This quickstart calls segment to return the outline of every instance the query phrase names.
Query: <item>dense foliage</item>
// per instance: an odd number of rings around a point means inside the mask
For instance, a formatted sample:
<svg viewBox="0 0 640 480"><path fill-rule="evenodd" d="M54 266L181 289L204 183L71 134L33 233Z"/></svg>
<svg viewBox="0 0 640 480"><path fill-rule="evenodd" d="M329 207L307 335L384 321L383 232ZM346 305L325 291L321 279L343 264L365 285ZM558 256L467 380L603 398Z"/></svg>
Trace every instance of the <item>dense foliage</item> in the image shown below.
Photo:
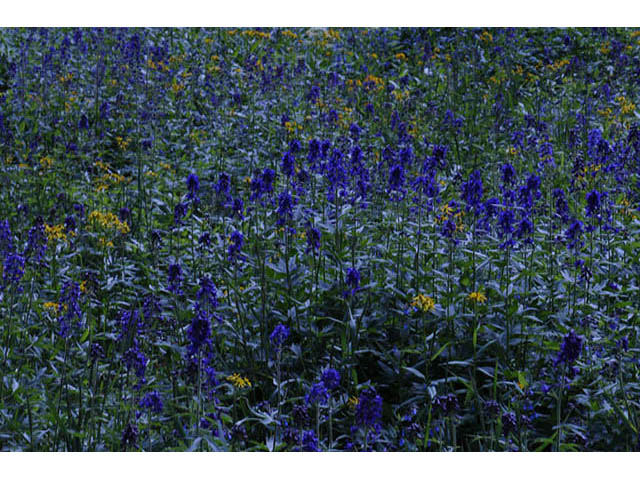
<svg viewBox="0 0 640 480"><path fill-rule="evenodd" d="M5 29L0 32L0 450L263 450L292 451L633 450L639 448L640 408L638 313L640 306L640 127L636 105L640 67L640 31L621 29Z"/></svg>

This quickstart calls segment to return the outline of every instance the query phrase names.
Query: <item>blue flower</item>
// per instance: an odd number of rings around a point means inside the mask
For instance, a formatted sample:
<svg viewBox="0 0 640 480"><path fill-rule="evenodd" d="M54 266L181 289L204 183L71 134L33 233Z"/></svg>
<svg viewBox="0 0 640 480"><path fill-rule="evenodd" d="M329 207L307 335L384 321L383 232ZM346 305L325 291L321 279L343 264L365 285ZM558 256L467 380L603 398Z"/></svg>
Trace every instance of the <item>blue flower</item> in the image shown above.
<svg viewBox="0 0 640 480"><path fill-rule="evenodd" d="M66 281L62 288L61 297L58 306L58 312L61 314L59 319L60 329L59 334L64 338L69 337L70 322L76 318L79 322L82 317L82 311L78 303L80 295L80 288L78 283L73 281Z"/></svg>
<svg viewBox="0 0 640 480"><path fill-rule="evenodd" d="M153 391L148 393L140 400L139 405L142 408L146 408L154 413L159 414L163 409L163 402L160 395L158 391Z"/></svg>
<svg viewBox="0 0 640 480"><path fill-rule="evenodd" d="M204 247L209 247L211 244L211 237L209 232L205 232L200 235L198 239L198 243Z"/></svg>
<svg viewBox="0 0 640 480"><path fill-rule="evenodd" d="M305 402L308 404L318 404L325 405L329 397L328 391L326 387L322 381L312 384L310 391L305 395Z"/></svg>
<svg viewBox="0 0 640 480"><path fill-rule="evenodd" d="M397 163L390 168L389 175L389 191L398 193L399 195L393 197L399 200L404 197L403 193L403 189L405 181L405 169L402 163Z"/></svg>
<svg viewBox="0 0 640 480"><path fill-rule="evenodd" d="M322 373L321 380L324 385L330 390L335 390L339 386L341 377L338 371L332 368L328 368Z"/></svg>
<svg viewBox="0 0 640 480"><path fill-rule="evenodd" d="M307 248L306 251L307 253L313 250L314 252L320 249L321 245L321 232L316 228L312 226L309 226L306 231Z"/></svg>
<svg viewBox="0 0 640 480"><path fill-rule="evenodd" d="M125 310L121 313L119 321L121 330L118 340L119 341L125 338L130 338L136 343L136 336L139 330L139 327L142 327L139 316L138 310Z"/></svg>
<svg viewBox="0 0 640 480"><path fill-rule="evenodd" d="M532 243L531 237L534 230L534 226L532 221L527 217L525 212L525 214L521 220L515 233L516 238L520 239L524 239L524 243Z"/></svg>
<svg viewBox="0 0 640 480"><path fill-rule="evenodd" d="M310 166L312 170L315 170L316 162L320 159L321 151L321 145L320 141L316 139L309 140L307 159Z"/></svg>
<svg viewBox="0 0 640 480"><path fill-rule="evenodd" d="M232 209L234 215L238 215L238 216L242 221L244 218L244 214L243 216L244 208L244 203L242 199L238 197L234 198L232 203L231 204L231 211Z"/></svg>
<svg viewBox="0 0 640 480"><path fill-rule="evenodd" d="M197 308L200 309L213 310L218 306L217 297L217 290L212 280L207 276L203 276L200 280L200 288L196 295L197 301Z"/></svg>
<svg viewBox="0 0 640 480"><path fill-rule="evenodd" d="M264 195L273 192L273 182L275 178L275 171L269 168L265 168L263 171L255 176L254 177L251 182L251 190L252 192L250 198L253 201L259 199Z"/></svg>
<svg viewBox="0 0 640 480"><path fill-rule="evenodd" d="M320 89L317 85L313 85L315 86L312 86L307 96L308 99L311 103L315 104L319 98L320 94Z"/></svg>
<svg viewBox="0 0 640 480"><path fill-rule="evenodd" d="M5 221L0 222L0 253L4 256L14 251L14 245L12 233L9 224L8 220L3 220Z"/></svg>
<svg viewBox="0 0 640 480"><path fill-rule="evenodd" d="M244 242L244 237L242 233L236 230L231 234L230 238L230 242L228 248L228 253L229 261L234 262L238 260L242 260L241 250L243 246Z"/></svg>
<svg viewBox="0 0 640 480"><path fill-rule="evenodd" d="M316 436L314 431L310 430L304 432L303 437L303 450L307 452L318 452L319 450L318 440Z"/></svg>
<svg viewBox="0 0 640 480"><path fill-rule="evenodd" d="M598 191L594 189L586 195L586 199L587 203L586 208L586 214L588 217L592 217L598 213L601 205L602 194Z"/></svg>
<svg viewBox="0 0 640 480"><path fill-rule="evenodd" d="M295 158L293 154L290 150L287 150L282 158L282 162L281 166L283 173L289 177L293 176L295 172Z"/></svg>
<svg viewBox="0 0 640 480"><path fill-rule="evenodd" d="M128 369L132 369L138 379L138 383L134 388L139 389L142 385L146 383L145 373L148 360L144 354L139 349L137 345L135 345L127 350L124 355L124 362Z"/></svg>
<svg viewBox="0 0 640 480"><path fill-rule="evenodd" d="M453 414L457 412L460 408L459 403L457 397L453 394L448 394L434 398L433 403L440 408L445 415Z"/></svg>
<svg viewBox="0 0 640 480"><path fill-rule="evenodd" d="M361 392L355 413L356 423L363 427L372 427L377 425L382 416L382 399L373 387L369 387Z"/></svg>
<svg viewBox="0 0 640 480"><path fill-rule="evenodd" d="M457 227L454 221L450 218L448 218L443 224L441 228L441 233L444 237L452 240L457 229Z"/></svg>
<svg viewBox="0 0 640 480"><path fill-rule="evenodd" d="M189 346L188 350L191 355L196 354L203 345L208 345L210 342L211 326L209 314L203 310L197 309L190 325L187 330L187 336L191 343Z"/></svg>
<svg viewBox="0 0 640 480"><path fill-rule="evenodd" d="M129 448L138 448L137 441L138 433L138 429L136 425L129 423L125 428L122 434L121 441L121 448L126 451Z"/></svg>
<svg viewBox="0 0 640 480"><path fill-rule="evenodd" d="M554 363L556 365L563 363L569 366L577 360L581 352L582 348L583 339L575 334L576 333L572 330L569 334L565 335L557 357Z"/></svg>
<svg viewBox="0 0 640 480"><path fill-rule="evenodd" d="M289 143L289 149L294 156L301 148L301 144L299 140L297 139L292 139Z"/></svg>
<svg viewBox="0 0 640 480"><path fill-rule="evenodd" d="M274 329L269 338L276 351L280 350L288 337L290 333L288 328L282 324L278 324Z"/></svg>
<svg viewBox="0 0 640 480"><path fill-rule="evenodd" d="M225 195L225 196L229 194L230 186L230 179L229 175L223 172L221 173L218 181L215 186L215 191L216 189L217 194L221 195Z"/></svg>
<svg viewBox="0 0 640 480"><path fill-rule="evenodd" d="M502 416L503 433L506 435L517 430L517 420L516 415L512 412L506 412Z"/></svg>
<svg viewBox="0 0 640 480"><path fill-rule="evenodd" d="M39 217L36 221L36 225L30 228L28 232L28 239L24 254L25 258L29 259L30 257L34 256L34 263L39 264L42 260L47 248L47 238L44 225L42 218Z"/></svg>
<svg viewBox="0 0 640 480"><path fill-rule="evenodd" d="M179 263L169 264L168 275L168 283L169 285L168 290L176 295L182 295L182 289L181 291L182 283L182 269Z"/></svg>
<svg viewBox="0 0 640 480"><path fill-rule="evenodd" d="M481 203L483 192L483 184L480 172L476 170L471 173L468 181L462 184L462 198L465 202L467 206L467 211L472 209L476 210Z"/></svg>
<svg viewBox="0 0 640 480"><path fill-rule="evenodd" d="M16 290L18 293L22 292L22 288L18 286L18 285L24 274L25 258L21 255L14 253L10 253L5 256L2 271L2 283L0 286L0 291L4 290L9 285L13 285L17 287Z"/></svg>
<svg viewBox="0 0 640 480"><path fill-rule="evenodd" d="M358 125L356 122L350 124L349 130L351 135L354 140L358 140L362 130Z"/></svg>
<svg viewBox="0 0 640 480"><path fill-rule="evenodd" d="M278 206L277 213L278 217L277 224L279 226L283 225L292 219L293 214L293 210L294 200L291 195L290 191L283 191L278 197Z"/></svg>
<svg viewBox="0 0 640 480"><path fill-rule="evenodd" d="M567 247L570 249L578 249L584 244L581 240L581 236L583 232L583 224L580 220L575 220L572 224L565 232L565 236L568 242Z"/></svg>
<svg viewBox="0 0 640 480"><path fill-rule="evenodd" d="M556 212L561 219L563 223L567 222L569 219L569 209L564 190L560 188L557 188L552 191L552 196L555 200Z"/></svg>
<svg viewBox="0 0 640 480"><path fill-rule="evenodd" d="M182 219L186 216L188 209L188 205L189 204L180 202L174 208L174 223L176 226L181 224L182 223Z"/></svg>
<svg viewBox="0 0 640 480"><path fill-rule="evenodd" d="M514 167L508 163L502 165L501 168L502 181L505 186L512 184L514 182L516 174Z"/></svg>
<svg viewBox="0 0 640 480"><path fill-rule="evenodd" d="M344 292L344 296L347 297L354 295L359 288L361 277L359 271L355 268L350 268L347 270L345 282L347 286L351 287L351 289Z"/></svg>
<svg viewBox="0 0 640 480"><path fill-rule="evenodd" d="M194 173L190 173L187 178L187 187L188 191L187 198L195 203L199 203L199 198L197 194L200 188L199 177Z"/></svg>

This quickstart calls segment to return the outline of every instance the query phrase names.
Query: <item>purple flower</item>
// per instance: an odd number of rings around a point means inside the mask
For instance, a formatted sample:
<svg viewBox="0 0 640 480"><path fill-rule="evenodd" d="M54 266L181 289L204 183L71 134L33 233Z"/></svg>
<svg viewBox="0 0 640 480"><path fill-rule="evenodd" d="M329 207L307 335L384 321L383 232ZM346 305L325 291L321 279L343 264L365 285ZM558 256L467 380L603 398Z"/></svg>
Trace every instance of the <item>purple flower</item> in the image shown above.
<svg viewBox="0 0 640 480"><path fill-rule="evenodd" d="M502 416L503 431L506 436L511 432L515 432L517 429L517 418L513 412L505 412Z"/></svg>
<svg viewBox="0 0 640 480"><path fill-rule="evenodd" d="M502 181L505 186L512 184L515 179L516 173L514 168L511 164L507 163L502 165L501 168Z"/></svg>
<svg viewBox="0 0 640 480"><path fill-rule="evenodd" d="M358 270L354 268L350 268L347 270L345 282L347 286L351 287L351 289L344 292L344 296L347 297L354 295L359 288L361 278L360 274Z"/></svg>
<svg viewBox="0 0 640 480"><path fill-rule="evenodd" d="M138 379L138 383L135 388L139 389L142 385L146 383L145 373L148 360L144 354L139 349L135 344L134 346L127 350L124 355L124 362L128 369L134 370L135 374Z"/></svg>
<svg viewBox="0 0 640 480"><path fill-rule="evenodd" d="M129 423L125 428L122 434L121 441L121 448L126 451L129 448L138 448L137 444L138 430L137 426L131 423Z"/></svg>
<svg viewBox="0 0 640 480"><path fill-rule="evenodd" d="M565 336L557 357L554 363L557 365L561 363L564 363L569 366L577 360L581 352L583 339L575 334L573 330Z"/></svg>
<svg viewBox="0 0 640 480"><path fill-rule="evenodd" d="M476 170L470 174L469 181L462 183L462 198L465 202L467 206L467 211L472 209L476 210L481 202L483 194L483 184L480 172Z"/></svg>
<svg viewBox="0 0 640 480"><path fill-rule="evenodd" d="M586 195L587 206L586 204L586 214L588 217L592 217L597 214L600 208L601 202L602 194L596 190L593 190Z"/></svg>
<svg viewBox="0 0 640 480"><path fill-rule="evenodd" d="M354 140L358 140L362 130L358 125L358 124L354 122L350 125L349 130L351 135Z"/></svg>
<svg viewBox="0 0 640 480"><path fill-rule="evenodd" d="M146 394L144 398L140 400L139 405L142 408L146 408L153 412L153 413L160 414L163 408L163 403L160 395L157 391L153 391Z"/></svg>
<svg viewBox="0 0 640 480"><path fill-rule="evenodd" d="M270 336L270 341L276 350L279 351L284 343L288 337L290 333L289 329L285 326L279 323L274 329Z"/></svg>
<svg viewBox="0 0 640 480"><path fill-rule="evenodd" d="M251 182L251 190L252 192L250 198L253 201L262 197L263 195L268 194L273 192L273 182L275 178L275 171L269 168L265 168L263 172L255 175Z"/></svg>
<svg viewBox="0 0 640 480"><path fill-rule="evenodd" d="M382 416L382 399L373 387L369 387L361 392L355 413L356 423L361 426L366 427L376 426Z"/></svg>
<svg viewBox="0 0 640 480"><path fill-rule="evenodd" d="M176 225L180 225L183 218L186 216L188 208L188 204L186 203L178 203L174 208L174 224Z"/></svg>
<svg viewBox="0 0 640 480"><path fill-rule="evenodd" d="M329 397L328 391L326 387L322 381L312 384L310 391L305 395L305 402L308 404L326 404Z"/></svg>
<svg viewBox="0 0 640 480"><path fill-rule="evenodd" d="M580 220L575 220L569 228L565 232L565 236L567 240L567 247L570 249L579 249L582 245L581 236L583 232L583 224Z"/></svg>
<svg viewBox="0 0 640 480"><path fill-rule="evenodd" d="M292 218L293 214L293 209L294 201L289 191L283 191L278 197L278 205L277 214L278 216L277 225L281 226L288 222Z"/></svg>
<svg viewBox="0 0 640 480"><path fill-rule="evenodd" d="M405 181L405 171L404 167L401 163L397 163L390 168L389 175L389 192L398 192L399 194L397 198L400 199L404 196L402 194Z"/></svg>
<svg viewBox="0 0 640 480"><path fill-rule="evenodd" d="M335 390L339 386L341 377L338 371L332 368L328 368L322 373L321 380L324 385L330 390Z"/></svg>
<svg viewBox="0 0 640 480"><path fill-rule="evenodd" d="M122 207L119 211L119 217L121 221L125 221L129 219L131 215L130 209L127 207ZM75 227L75 222L74 224L74 229ZM65 223L66 225L66 220Z"/></svg>
<svg viewBox="0 0 640 480"><path fill-rule="evenodd" d="M229 175L225 173L221 173L218 181L215 187L216 192L220 195L225 195L225 196L229 194L230 186L230 179Z"/></svg>
<svg viewBox="0 0 640 480"><path fill-rule="evenodd" d="M78 302L80 295L79 283L72 281L67 281L62 288L61 296L58 307L58 311L61 315L59 319L60 329L59 334L64 338L69 337L70 322L77 318L79 322L82 316L82 312Z"/></svg>
<svg viewBox="0 0 640 480"><path fill-rule="evenodd" d="M199 236L198 241L199 244L205 247L209 247L211 244L211 237L209 232L204 232Z"/></svg>
<svg viewBox="0 0 640 480"><path fill-rule="evenodd" d="M22 290L18 285L24 274L25 258L21 255L14 253L9 253L5 258L2 270L2 282L0 285L0 291L4 290L9 285L17 286L16 291L20 293Z"/></svg>
<svg viewBox="0 0 640 480"><path fill-rule="evenodd" d="M187 330L187 336L191 343L189 346L188 350L191 355L196 354L203 345L208 345L210 342L211 327L210 318L206 311L198 309L195 314L190 325Z"/></svg>
<svg viewBox="0 0 640 480"><path fill-rule="evenodd" d="M281 166L283 173L289 177L293 176L295 172L295 158L292 152L288 150L282 157L282 166Z"/></svg>
<svg viewBox="0 0 640 480"><path fill-rule="evenodd" d="M292 417L296 426L302 428L310 423L310 418L307 407L303 404L294 406L292 413Z"/></svg>
<svg viewBox="0 0 640 480"><path fill-rule="evenodd" d="M3 220L5 221L0 222L0 250L3 255L7 255L9 253L14 251L14 246L12 233L9 224L8 220Z"/></svg>
<svg viewBox="0 0 640 480"><path fill-rule="evenodd" d="M312 226L308 226L306 233L307 247L306 252L313 250L314 252L320 249L321 243L321 234L319 230Z"/></svg>
<svg viewBox="0 0 640 480"><path fill-rule="evenodd" d="M457 397L453 394L448 394L442 396L436 397L433 402L436 406L440 408L445 415L454 414L459 410L459 403Z"/></svg>
<svg viewBox="0 0 640 480"><path fill-rule="evenodd" d="M218 305L217 298L217 290L212 280L207 276L203 276L200 280L200 288L196 295L197 301L197 309L201 309L203 308L208 311L215 309Z"/></svg>
<svg viewBox="0 0 640 480"><path fill-rule="evenodd" d="M228 253L229 261L234 262L234 263L238 260L242 260L241 250L243 246L244 242L244 237L241 232L236 230L231 234L230 238L230 242L228 248Z"/></svg>
<svg viewBox="0 0 640 480"><path fill-rule="evenodd" d="M169 285L168 290L176 295L182 295L182 289L181 291L182 281L182 269L179 263L169 264L168 275L168 281Z"/></svg>
<svg viewBox="0 0 640 480"><path fill-rule="evenodd" d="M318 452L319 450L318 440L313 431L309 430L304 432L303 437L303 451L310 452Z"/></svg>
<svg viewBox="0 0 640 480"><path fill-rule="evenodd" d="M28 240L24 255L28 260L32 254L35 254L35 258L34 263L39 264L42 260L47 248L47 238L44 225L41 217L36 220L36 224L28 230Z"/></svg>

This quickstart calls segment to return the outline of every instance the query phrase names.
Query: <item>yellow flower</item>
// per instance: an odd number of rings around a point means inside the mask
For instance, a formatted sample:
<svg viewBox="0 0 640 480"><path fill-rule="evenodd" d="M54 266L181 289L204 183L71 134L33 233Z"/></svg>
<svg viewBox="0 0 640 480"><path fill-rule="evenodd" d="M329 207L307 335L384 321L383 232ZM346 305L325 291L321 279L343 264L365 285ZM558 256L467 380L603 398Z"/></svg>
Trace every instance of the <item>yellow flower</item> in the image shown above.
<svg viewBox="0 0 640 480"><path fill-rule="evenodd" d="M57 312L58 308L59 308L57 303L53 302L45 302L43 305L44 308L51 311L53 313Z"/></svg>
<svg viewBox="0 0 640 480"><path fill-rule="evenodd" d="M295 39L299 36L298 35L294 33L289 30L284 30L282 33L283 36L286 36Z"/></svg>
<svg viewBox="0 0 640 480"><path fill-rule="evenodd" d="M432 298L424 294L420 294L414 297L412 303L411 301L411 306L417 308L422 311L426 312L434 310L435 306L435 302Z"/></svg>
<svg viewBox="0 0 640 480"><path fill-rule="evenodd" d="M51 168L53 164L53 159L50 158L52 157L45 156L40 159L40 163L43 169L46 169L44 170Z"/></svg>
<svg viewBox="0 0 640 480"><path fill-rule="evenodd" d="M53 242L58 240L62 240L67 241L67 236L64 230L65 226L61 224L53 226L45 224L45 232L48 238L48 242Z"/></svg>
<svg viewBox="0 0 640 480"><path fill-rule="evenodd" d="M485 31L482 32L481 36L480 36L483 41L487 43L491 43L493 40L492 34L485 30Z"/></svg>
<svg viewBox="0 0 640 480"><path fill-rule="evenodd" d="M118 136L116 136L115 138L118 146L122 151L126 150L131 141L131 139L123 139L122 137Z"/></svg>
<svg viewBox="0 0 640 480"><path fill-rule="evenodd" d="M117 216L110 212L104 213L95 210L90 213L89 217L89 221L96 221L104 228L110 229L114 229L118 231L124 235L130 232L130 228L126 221L121 221Z"/></svg>
<svg viewBox="0 0 640 480"><path fill-rule="evenodd" d="M248 378L240 376L237 372L233 374L226 377L226 380L230 382L237 388L247 388L252 386L252 385Z"/></svg>
<svg viewBox="0 0 640 480"><path fill-rule="evenodd" d="M478 291L479 292L473 292L468 295L468 299L474 301L478 303L485 303L487 299L487 298L483 293Z"/></svg>

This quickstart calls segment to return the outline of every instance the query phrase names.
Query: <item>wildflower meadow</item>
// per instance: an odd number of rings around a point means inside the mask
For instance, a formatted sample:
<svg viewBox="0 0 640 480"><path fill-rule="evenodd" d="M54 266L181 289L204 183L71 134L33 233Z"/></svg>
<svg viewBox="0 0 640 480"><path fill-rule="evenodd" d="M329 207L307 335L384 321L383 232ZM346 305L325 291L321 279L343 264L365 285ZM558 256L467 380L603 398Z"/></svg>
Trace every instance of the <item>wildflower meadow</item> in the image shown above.
<svg viewBox="0 0 640 480"><path fill-rule="evenodd" d="M640 449L640 124L640 30L629 28L213 28L2 28L0 36L0 451L634 451Z"/></svg>

